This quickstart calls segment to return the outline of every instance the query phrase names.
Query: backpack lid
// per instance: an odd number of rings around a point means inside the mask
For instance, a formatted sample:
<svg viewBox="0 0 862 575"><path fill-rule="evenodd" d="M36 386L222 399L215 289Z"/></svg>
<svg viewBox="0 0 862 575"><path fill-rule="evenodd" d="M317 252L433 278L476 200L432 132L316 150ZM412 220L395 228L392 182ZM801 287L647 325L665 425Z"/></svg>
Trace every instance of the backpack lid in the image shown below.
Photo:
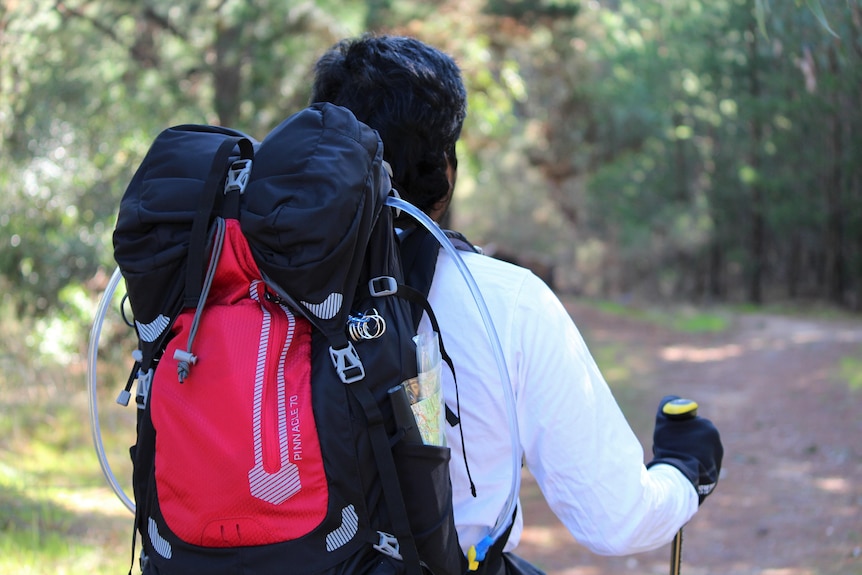
<svg viewBox="0 0 862 575"><path fill-rule="evenodd" d="M225 176L232 162L240 158L240 146L235 148L224 166L212 166L220 145L227 139L247 139L254 145L253 165L239 206L240 225L262 274L272 288L324 333L335 348L347 345L345 325L356 290L372 230L382 212L391 184L383 162L383 145L377 133L344 108L326 103L313 105L284 120L260 144L241 132L213 126L182 125L167 129L157 137L122 198L114 237L114 256L124 276L131 305L142 341L158 346L181 308L189 257L208 257L189 253L192 224L204 197L224 189ZM213 171L221 175L215 190L205 189ZM211 216L220 215L220 199Z"/></svg>
<svg viewBox="0 0 862 575"><path fill-rule="evenodd" d="M192 228L218 149L226 139L255 141L240 131L214 126L180 125L166 129L157 136L129 184L121 200L117 222L113 235L114 257L123 275L139 335L144 345L145 364L150 361L151 348L163 339L181 307ZM230 155L228 164L241 156L237 146Z"/></svg>
<svg viewBox="0 0 862 575"><path fill-rule="evenodd" d="M240 214L241 226L264 278L279 295L287 299L339 348L347 344L345 325L361 274L372 229L377 222L391 188L389 177L383 165L383 145L378 133L356 119L348 109L326 103L313 105L286 120L269 134L258 148Z"/></svg>

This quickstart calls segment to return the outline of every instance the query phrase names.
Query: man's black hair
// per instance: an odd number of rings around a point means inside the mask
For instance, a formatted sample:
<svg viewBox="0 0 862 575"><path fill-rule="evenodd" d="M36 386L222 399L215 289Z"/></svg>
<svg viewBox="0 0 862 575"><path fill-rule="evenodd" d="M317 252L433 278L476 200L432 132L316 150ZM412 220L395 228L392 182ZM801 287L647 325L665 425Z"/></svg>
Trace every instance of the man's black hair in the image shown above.
<svg viewBox="0 0 862 575"><path fill-rule="evenodd" d="M329 102L350 109L358 119L378 131L384 144L384 156L393 168L393 185L403 197L428 214L442 200L448 200L447 160L456 168L455 144L459 137L466 113L466 92L458 66L450 56L413 38L389 36L365 36L358 39L340 41L317 61L311 100L315 102Z"/></svg>

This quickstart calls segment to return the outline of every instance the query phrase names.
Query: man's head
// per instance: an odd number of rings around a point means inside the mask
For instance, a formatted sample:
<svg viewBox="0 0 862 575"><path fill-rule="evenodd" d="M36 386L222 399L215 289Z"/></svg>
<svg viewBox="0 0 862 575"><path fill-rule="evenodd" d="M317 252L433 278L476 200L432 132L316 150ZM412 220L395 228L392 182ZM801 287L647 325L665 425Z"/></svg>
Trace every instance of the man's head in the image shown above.
<svg viewBox="0 0 862 575"><path fill-rule="evenodd" d="M343 40L326 53L317 61L311 100L315 102L329 102L350 109L358 119L378 131L384 144L384 157L393 168L393 185L403 197L427 213L439 216L448 204L457 164L455 149L466 113L466 91L458 68L452 58L438 50L412 38L383 36L367 36L356 40Z"/></svg>

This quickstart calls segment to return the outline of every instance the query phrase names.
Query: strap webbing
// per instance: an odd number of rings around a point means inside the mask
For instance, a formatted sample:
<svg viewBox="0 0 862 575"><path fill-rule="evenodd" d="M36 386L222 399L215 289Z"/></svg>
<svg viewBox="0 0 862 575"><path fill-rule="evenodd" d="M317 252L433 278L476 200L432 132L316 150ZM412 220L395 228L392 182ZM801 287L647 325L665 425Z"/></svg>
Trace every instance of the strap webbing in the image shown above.
<svg viewBox="0 0 862 575"><path fill-rule="evenodd" d="M196 307L201 294L205 256L205 249L209 234L209 223L214 210L218 194L221 190L219 184L225 176L229 167L228 162L235 147L239 145L241 158L248 159L253 156L253 146L249 139L242 137L226 137L219 146L214 157L210 171L204 184L202 196L192 224L189 247L186 280L183 302L183 307Z"/></svg>
<svg viewBox="0 0 862 575"><path fill-rule="evenodd" d="M429 303L425 294L418 290L408 285L398 284L396 295L408 301L412 304L416 304L420 308L420 313L418 317L414 319L414 325L418 326L422 310L426 313L433 330L437 334L442 358L446 362L454 376L455 372L453 363L444 346L440 327L432 308Z"/></svg>
<svg viewBox="0 0 862 575"><path fill-rule="evenodd" d="M372 394L363 380L347 385L361 406L364 412L374 455L381 480L384 496L395 536L398 541L400 552L408 575L422 575L423 571L415 541L412 534L397 471L384 424L383 416Z"/></svg>
<svg viewBox="0 0 862 575"><path fill-rule="evenodd" d="M477 497L477 491L470 472L463 431L460 419L460 397L457 378L453 362L443 343L442 333L432 308L427 300L436 267L437 256L440 246L436 238L424 228L418 228L409 231L400 244L405 280L408 285L398 285L397 295L410 302L414 326L418 328L423 312L427 315L434 331L438 334L439 344L442 358L447 364L453 376L456 398L456 414L446 404L445 411L447 422L452 426L459 425L463 458L472 496ZM462 235L452 232L447 232L447 237L451 237L461 251L477 251Z"/></svg>

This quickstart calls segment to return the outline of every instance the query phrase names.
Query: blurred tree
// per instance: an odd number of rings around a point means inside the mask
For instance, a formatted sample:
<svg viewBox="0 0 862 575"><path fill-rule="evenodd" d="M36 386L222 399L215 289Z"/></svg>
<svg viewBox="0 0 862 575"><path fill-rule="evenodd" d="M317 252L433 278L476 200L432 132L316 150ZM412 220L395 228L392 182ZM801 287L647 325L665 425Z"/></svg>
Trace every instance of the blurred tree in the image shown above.
<svg viewBox="0 0 862 575"><path fill-rule="evenodd" d="M862 306L862 118L858 104L862 99L862 21L860 0L831 4L810 0L779 4L756 0L620 0L602 3L567 0L437 0L310 1L300 2L217 0L180 4L162 0L9 0L0 6L0 180L7 198L0 217L0 287L21 313L44 313L63 303L65 285L104 279L96 270L111 265L111 233L118 199L153 137L168 124L193 122L229 124L259 138L307 100L310 67L318 54L338 39L365 30L415 35L452 53L463 67L469 91L469 114L459 152L463 167L455 207L456 224L478 241L568 266L577 256L597 264L576 280L614 294L645 288L649 293L675 296L764 300L780 295L827 298L841 304Z"/></svg>
<svg viewBox="0 0 862 575"><path fill-rule="evenodd" d="M176 123L210 123L230 125L259 137L307 101L309 70L317 54L343 36L356 32L364 17L364 3L322 0L294 4L271 0L251 3L225 0L180 4L166 0L26 1L11 0L3 5L0 19L0 176L7 202L0 218L0 276L5 298L12 298L21 313L40 313L56 307L62 285L92 279L99 265L110 263L110 234L119 196L153 137L163 128Z"/></svg>
<svg viewBox="0 0 862 575"><path fill-rule="evenodd" d="M846 305L859 305L858 241L848 242L848 237L858 238L859 168L848 153L850 147L858 154L858 113L848 102L858 101L859 2L847 3L851 18L828 17L845 43L826 33L817 14L791 5L772 8L769 37L757 32L756 3L733 0L710 2L622 2L613 10L594 6L580 17L576 40L585 48L565 61L569 70L581 62L580 85L570 84L562 102L583 102L551 123L554 129L571 137L589 117L601 117L598 162L587 170L590 180L587 225L610 245L622 291L634 288L643 280L660 293L722 298L738 294L755 303L782 290L794 296L813 294ZM589 149L584 142L558 140L549 146L572 165L579 153ZM624 146L605 133L618 117L627 119L623 129L632 145Z"/></svg>

